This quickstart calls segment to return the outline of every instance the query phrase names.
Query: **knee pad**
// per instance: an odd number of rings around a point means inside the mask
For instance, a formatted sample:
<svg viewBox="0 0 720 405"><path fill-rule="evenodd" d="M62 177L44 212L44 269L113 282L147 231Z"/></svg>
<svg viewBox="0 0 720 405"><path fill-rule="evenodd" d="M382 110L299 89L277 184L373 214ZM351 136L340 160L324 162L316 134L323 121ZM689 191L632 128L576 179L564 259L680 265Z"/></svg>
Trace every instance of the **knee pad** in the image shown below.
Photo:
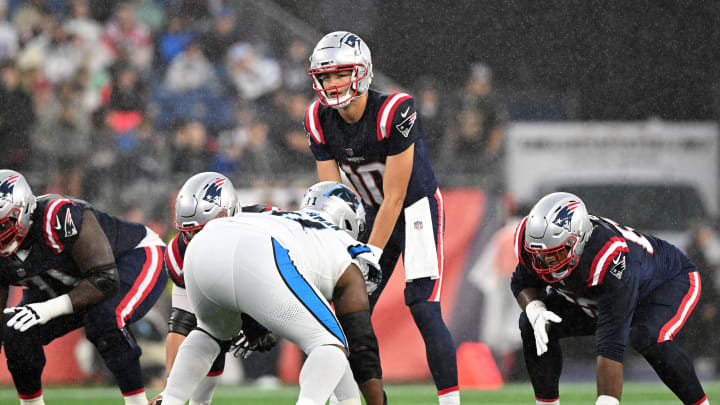
<svg viewBox="0 0 720 405"><path fill-rule="evenodd" d="M134 355L139 357L142 352L129 330L126 327L121 329L116 329L102 332L95 336L88 336L88 338L95 346L103 359L110 359L122 355Z"/></svg>

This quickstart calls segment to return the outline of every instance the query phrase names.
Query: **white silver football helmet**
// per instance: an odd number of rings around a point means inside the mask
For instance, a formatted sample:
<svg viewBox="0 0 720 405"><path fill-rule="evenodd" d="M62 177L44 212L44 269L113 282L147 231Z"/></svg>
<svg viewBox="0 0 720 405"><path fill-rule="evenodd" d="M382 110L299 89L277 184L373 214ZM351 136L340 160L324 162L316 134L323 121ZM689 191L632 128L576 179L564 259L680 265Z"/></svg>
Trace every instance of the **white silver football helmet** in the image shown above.
<svg viewBox="0 0 720 405"><path fill-rule="evenodd" d="M373 77L371 53L365 42L355 34L345 31L337 31L325 35L316 45L310 57L310 66L309 73L313 80L313 87L322 105L338 108L346 106L354 99L360 96L368 91ZM350 85L344 95L339 90L348 84L325 88L322 81L323 74L342 71L351 71Z"/></svg>
<svg viewBox="0 0 720 405"><path fill-rule="evenodd" d="M303 201L300 208L301 211L312 211L320 213L337 226L345 231L351 236L356 239L364 229L365 223L365 211L362 204L354 192L348 187L340 183L329 181L325 181L316 184L310 187L304 194Z"/></svg>
<svg viewBox="0 0 720 405"><path fill-rule="evenodd" d="M208 221L216 218L233 216L238 210L238 199L236 191L231 181L224 175L214 172L202 172L191 177L185 182L178 193L175 205L175 218L177 230L181 231L187 243L196 232L202 229Z"/></svg>
<svg viewBox="0 0 720 405"><path fill-rule="evenodd" d="M537 274L546 281L551 283L559 281L568 276L578 264L586 243L589 239L593 229L586 206L580 198L573 194L564 192L557 192L546 195L533 207L528 215L525 227L525 244L524 249L531 255L533 267Z"/></svg>
<svg viewBox="0 0 720 405"><path fill-rule="evenodd" d="M19 173L12 170L4 169L0 171L0 256L5 257L9 256L15 252L28 234L31 223L31 217L36 205L36 200L25 178Z"/></svg>

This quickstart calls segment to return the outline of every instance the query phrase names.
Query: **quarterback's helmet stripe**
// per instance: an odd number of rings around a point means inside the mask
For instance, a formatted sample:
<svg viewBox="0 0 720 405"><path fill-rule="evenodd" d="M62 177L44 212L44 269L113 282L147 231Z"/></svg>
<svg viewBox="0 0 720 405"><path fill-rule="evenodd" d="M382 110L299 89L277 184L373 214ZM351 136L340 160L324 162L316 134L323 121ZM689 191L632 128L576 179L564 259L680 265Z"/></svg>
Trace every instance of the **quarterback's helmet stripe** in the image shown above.
<svg viewBox="0 0 720 405"><path fill-rule="evenodd" d="M60 241L55 226L54 220L56 217L58 211L64 202L73 204L71 200L64 198L58 198L51 201L46 207L44 223L45 223L44 234L46 242L56 254L62 253L64 246Z"/></svg>
<svg viewBox="0 0 720 405"><path fill-rule="evenodd" d="M115 310L117 327L121 328L125 326L126 321L130 318L137 307L152 290L163 268L161 259L162 255L161 246L150 246L144 248L146 256L146 260L140 275Z"/></svg>
<svg viewBox="0 0 720 405"><path fill-rule="evenodd" d="M438 188L434 196L437 202L438 208L438 220L437 243L438 273L439 277L435 282L435 287L428 301L435 302L440 302L440 297L442 285L444 264L444 209L443 198L439 188Z"/></svg>
<svg viewBox="0 0 720 405"><path fill-rule="evenodd" d="M317 144L323 144L325 143L323 131L319 121L318 112L320 101L316 100L306 111L305 123L307 132Z"/></svg>
<svg viewBox="0 0 720 405"><path fill-rule="evenodd" d="M698 302L701 291L701 282L698 271L694 272L688 273L690 285L689 289L683 299L677 312L673 318L662 327L657 342L672 340L675 334L681 329Z"/></svg>
<svg viewBox="0 0 720 405"><path fill-rule="evenodd" d="M625 240L619 237L612 237L603 247L593 260L590 273L588 280L588 286L596 286L601 284L607 269L612 260L621 252L628 252L628 247Z"/></svg>
<svg viewBox="0 0 720 405"><path fill-rule="evenodd" d="M385 139L390 135L390 130L395 111L400 104L404 101L411 98L410 95L403 93L394 93L388 97L379 110L377 121L377 137L379 142Z"/></svg>
<svg viewBox="0 0 720 405"><path fill-rule="evenodd" d="M527 215L517 226L514 234L514 252L516 257L521 264L525 264L522 255L523 246L521 245L521 241L523 237L525 227L528 217L527 219Z"/></svg>
<svg viewBox="0 0 720 405"><path fill-rule="evenodd" d="M347 341L343 331L333 312L326 303L298 271L289 255L288 251L272 237L273 248L276 265L283 280L290 290L298 299L320 323L347 348Z"/></svg>
<svg viewBox="0 0 720 405"><path fill-rule="evenodd" d="M180 254L178 245L181 235L179 232L170 243L165 253L165 260L169 275L178 286L185 287L184 279L182 273L184 262L183 258Z"/></svg>

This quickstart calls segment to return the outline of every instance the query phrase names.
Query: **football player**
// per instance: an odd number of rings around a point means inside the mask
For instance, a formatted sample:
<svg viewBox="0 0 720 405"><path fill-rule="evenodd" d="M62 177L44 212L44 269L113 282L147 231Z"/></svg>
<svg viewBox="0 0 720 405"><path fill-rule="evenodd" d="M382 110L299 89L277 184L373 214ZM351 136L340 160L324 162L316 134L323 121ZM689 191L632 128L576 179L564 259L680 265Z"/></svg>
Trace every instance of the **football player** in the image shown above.
<svg viewBox="0 0 720 405"><path fill-rule="evenodd" d="M366 208L369 234L362 237L380 258L384 281L369 299L373 309L402 252L404 261L405 277L405 301L424 340L428 364L437 389L440 404L460 404L455 346L441 313L440 301L443 271L443 243L444 221L443 202L423 139L425 132L411 96L404 93L387 94L370 89L373 73L370 49L361 38L351 32L339 31L325 35L317 44L311 56L309 73L318 99L307 110L304 124L315 159L319 181L341 181L341 170L361 197Z"/></svg>
<svg viewBox="0 0 720 405"><path fill-rule="evenodd" d="M25 179L20 173L10 170L0 170L0 298L4 308L3 337L8 368L12 376L21 404L44 405L41 377L45 362L43 346L75 329L84 328L86 338L94 344L117 383L127 404L147 404L139 360L141 352L127 326L143 317L161 295L167 282L162 259L165 246L158 236L144 225L121 220L95 209L85 201L55 194L35 197ZM14 307L7 308L9 285L23 286L22 300Z"/></svg>
<svg viewBox="0 0 720 405"><path fill-rule="evenodd" d="M190 304L195 310L198 325L182 343L168 380L162 405L183 405L197 384L210 369L214 358L226 348L244 325L244 316L250 316L277 334L290 340L308 355L300 374L299 405L323 405L338 385L354 386L353 377L357 381L368 405L379 405L385 403L377 342L371 325L367 291L376 287L380 276L378 259L367 245L357 242L355 238L363 227L364 215L361 203L350 189L340 183L326 182L311 187L305 194L300 212L273 211L267 214L242 214L209 222L187 248L184 265L185 281ZM361 404L356 387L354 397L338 397L342 404Z"/></svg>
<svg viewBox="0 0 720 405"><path fill-rule="evenodd" d="M190 177L179 190L175 205L175 225L179 232L170 242L165 254L165 261L169 276L173 282L171 312L168 322L169 330L166 345L166 371L168 375L176 358L178 348L185 338L197 324L196 317L188 301L183 273L184 257L188 244L193 238L212 219L234 216L238 212L264 212L273 208L262 205L239 206L237 194L232 182L224 175L214 172L203 172ZM190 397L190 405L209 405L219 377L223 372L225 363L225 350L216 358L209 372ZM274 337L263 327L252 320L247 319L243 326L243 331L246 336L248 347L258 351L268 351L275 343ZM151 402L162 398L163 393L159 393Z"/></svg>
<svg viewBox="0 0 720 405"><path fill-rule="evenodd" d="M526 364L534 390L537 404L559 404L559 381L562 365L562 357L559 339L570 336L595 335L597 347L597 405L618 405L621 399L623 380L623 356L628 343L647 360L662 380L684 404L704 405L709 403L694 370L693 365L673 339L688 319L700 296L700 279L698 269L678 248L663 240L622 225L612 220L589 215L584 202L574 194L558 192L543 197L519 224L515 236L515 251L519 262L512 276L511 288L523 312L519 321Z"/></svg>

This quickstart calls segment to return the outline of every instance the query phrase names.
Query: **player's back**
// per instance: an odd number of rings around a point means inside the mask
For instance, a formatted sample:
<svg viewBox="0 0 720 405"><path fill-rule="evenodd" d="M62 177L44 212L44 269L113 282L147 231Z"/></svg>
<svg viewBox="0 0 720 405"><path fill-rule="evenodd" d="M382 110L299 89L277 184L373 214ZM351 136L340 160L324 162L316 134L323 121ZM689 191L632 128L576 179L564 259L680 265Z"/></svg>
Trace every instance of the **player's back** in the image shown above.
<svg viewBox="0 0 720 405"><path fill-rule="evenodd" d="M328 221L317 214L305 212L275 211L266 214L246 214L242 213L230 218L224 218L210 221L204 230L197 236L209 234L229 234L245 230L267 235L269 243L272 238L288 251L288 255L304 278L320 290L326 299L331 299L336 282L352 260L347 248L359 243Z"/></svg>

